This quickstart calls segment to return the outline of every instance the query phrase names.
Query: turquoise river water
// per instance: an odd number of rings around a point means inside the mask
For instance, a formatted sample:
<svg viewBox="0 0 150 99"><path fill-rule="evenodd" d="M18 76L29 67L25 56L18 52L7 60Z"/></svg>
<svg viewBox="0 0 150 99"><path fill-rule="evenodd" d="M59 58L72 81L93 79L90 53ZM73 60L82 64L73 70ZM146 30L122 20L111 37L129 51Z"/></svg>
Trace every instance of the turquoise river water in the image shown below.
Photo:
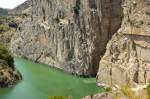
<svg viewBox="0 0 150 99"><path fill-rule="evenodd" d="M96 83L95 78L83 78L71 75L67 73L65 73L59 70L57 70L46 65L40 64L35 63L28 60L23 59L19 58L15 58L15 65L18 70L19 70L23 77L23 80L18 83L17 85L12 88L6 88L0 89L0 99L53 99L52 97L56 96L60 96L64 97L61 99L67 99L68 95L69 96L73 97L73 99L80 99L85 96L87 95L91 95L95 93L103 92L104 90L105 89L96 86Z"/></svg>

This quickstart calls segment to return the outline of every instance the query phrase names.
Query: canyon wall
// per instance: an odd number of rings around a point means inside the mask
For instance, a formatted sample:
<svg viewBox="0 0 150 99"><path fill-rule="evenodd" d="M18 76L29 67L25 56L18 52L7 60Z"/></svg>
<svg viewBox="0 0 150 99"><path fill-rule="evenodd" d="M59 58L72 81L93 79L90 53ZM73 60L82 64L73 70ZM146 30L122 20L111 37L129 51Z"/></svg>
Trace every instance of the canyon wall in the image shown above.
<svg viewBox="0 0 150 99"><path fill-rule="evenodd" d="M119 85L121 88L121 86L130 85L134 86L137 84L145 84L150 82L150 1L148 0L124 0L123 5L122 4L124 16L121 27L119 30L112 38L108 43L106 52L103 58L102 59L101 58L99 71L97 77L97 82L101 85L107 85L114 86Z"/></svg>
<svg viewBox="0 0 150 99"><path fill-rule="evenodd" d="M19 55L37 62L48 64L55 67L74 74L86 76L95 76L97 72L99 65L99 61L104 54L106 46L108 42L112 36L120 27L123 15L121 4L123 0L32 0L32 15L25 19L20 25L18 29L18 33L16 33L12 40L11 49L14 54Z"/></svg>

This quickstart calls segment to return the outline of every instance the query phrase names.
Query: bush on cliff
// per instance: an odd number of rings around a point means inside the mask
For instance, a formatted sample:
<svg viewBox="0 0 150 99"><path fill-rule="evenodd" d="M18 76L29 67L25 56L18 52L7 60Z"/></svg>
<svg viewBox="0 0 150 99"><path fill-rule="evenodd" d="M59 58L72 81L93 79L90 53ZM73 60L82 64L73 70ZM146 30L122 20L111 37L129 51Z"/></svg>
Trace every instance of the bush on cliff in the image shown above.
<svg viewBox="0 0 150 99"><path fill-rule="evenodd" d="M6 60L9 66L13 67L13 58L9 52L6 46L2 44L0 44L0 59L5 60Z"/></svg>
<svg viewBox="0 0 150 99"><path fill-rule="evenodd" d="M149 96L149 99L150 99L150 83L147 87L147 91Z"/></svg>
<svg viewBox="0 0 150 99"><path fill-rule="evenodd" d="M14 20L12 20L8 23L9 27L17 29L18 27L18 23Z"/></svg>
<svg viewBox="0 0 150 99"><path fill-rule="evenodd" d="M0 24L0 33L1 33L5 32L9 30L9 27L8 26L4 24Z"/></svg>

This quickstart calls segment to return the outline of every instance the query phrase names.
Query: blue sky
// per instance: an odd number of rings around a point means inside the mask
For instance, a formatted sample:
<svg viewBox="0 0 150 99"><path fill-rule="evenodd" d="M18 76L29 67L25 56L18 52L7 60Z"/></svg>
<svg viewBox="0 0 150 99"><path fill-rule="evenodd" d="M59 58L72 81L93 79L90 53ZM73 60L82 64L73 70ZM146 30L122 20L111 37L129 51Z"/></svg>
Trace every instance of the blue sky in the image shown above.
<svg viewBox="0 0 150 99"><path fill-rule="evenodd" d="M7 8L11 9L16 7L16 6L21 4L25 1L27 0L0 0L0 7L5 8Z"/></svg>

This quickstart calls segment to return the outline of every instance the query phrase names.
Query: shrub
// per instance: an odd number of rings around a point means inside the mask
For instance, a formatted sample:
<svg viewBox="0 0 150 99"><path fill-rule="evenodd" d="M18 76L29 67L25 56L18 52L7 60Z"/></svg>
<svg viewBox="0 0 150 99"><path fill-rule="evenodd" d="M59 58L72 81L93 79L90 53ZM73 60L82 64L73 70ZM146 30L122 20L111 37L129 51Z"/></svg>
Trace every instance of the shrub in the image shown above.
<svg viewBox="0 0 150 99"><path fill-rule="evenodd" d="M2 44L0 44L0 59L5 60L6 60L9 66L13 67L13 58L9 52L6 46Z"/></svg>
<svg viewBox="0 0 150 99"><path fill-rule="evenodd" d="M12 20L8 23L9 27L17 29L18 27L18 25L16 21L14 20Z"/></svg>
<svg viewBox="0 0 150 99"><path fill-rule="evenodd" d="M138 91L138 88L136 92L135 90L133 91L131 87L127 85L127 86L122 87L121 90L124 95L129 99L148 99L148 94L146 90L142 89L143 90L139 89ZM150 92L150 88L149 86L149 90Z"/></svg>
<svg viewBox="0 0 150 99"><path fill-rule="evenodd" d="M5 32L9 30L9 27L8 26L4 24L0 24L0 32Z"/></svg>
<svg viewBox="0 0 150 99"><path fill-rule="evenodd" d="M127 85L127 86L122 87L121 90L125 96L129 97L130 99L134 99L134 93L131 89L130 86Z"/></svg>
<svg viewBox="0 0 150 99"><path fill-rule="evenodd" d="M107 91L105 92L111 92L112 90L112 88L111 87L107 87L105 90Z"/></svg>
<svg viewBox="0 0 150 99"><path fill-rule="evenodd" d="M150 84L149 84L146 89L147 89L148 95L149 95L149 99L150 99Z"/></svg>
<svg viewBox="0 0 150 99"><path fill-rule="evenodd" d="M24 18L25 18L29 15L26 13L24 13L21 15L23 19Z"/></svg>
<svg viewBox="0 0 150 99"><path fill-rule="evenodd" d="M0 16L0 19L7 19L7 16Z"/></svg>

